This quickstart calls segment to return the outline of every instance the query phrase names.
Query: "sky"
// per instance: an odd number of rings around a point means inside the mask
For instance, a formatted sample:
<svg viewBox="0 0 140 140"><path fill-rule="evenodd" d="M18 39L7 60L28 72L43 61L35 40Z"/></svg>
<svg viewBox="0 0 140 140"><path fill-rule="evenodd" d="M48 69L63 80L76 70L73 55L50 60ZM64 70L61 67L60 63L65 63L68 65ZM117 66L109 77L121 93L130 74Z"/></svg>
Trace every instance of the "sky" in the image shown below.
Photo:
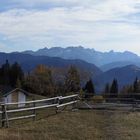
<svg viewBox="0 0 140 140"><path fill-rule="evenodd" d="M88 48L93 48L99 51L108 51L112 50L119 51L124 51L126 50L131 51L140 55L140 0L0 0L0 51L8 52L15 51L31 50L35 50L46 47L50 48L55 47L82 46Z"/></svg>

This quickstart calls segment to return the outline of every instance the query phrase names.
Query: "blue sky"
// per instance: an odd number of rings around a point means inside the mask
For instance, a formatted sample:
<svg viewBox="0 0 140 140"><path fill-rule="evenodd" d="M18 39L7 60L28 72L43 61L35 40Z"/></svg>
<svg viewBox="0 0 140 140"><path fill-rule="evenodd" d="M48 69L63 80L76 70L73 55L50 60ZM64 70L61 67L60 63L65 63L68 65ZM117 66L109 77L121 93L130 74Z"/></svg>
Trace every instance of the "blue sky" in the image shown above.
<svg viewBox="0 0 140 140"><path fill-rule="evenodd" d="M140 0L0 0L0 51L4 51L9 52L13 51L34 50L45 47L49 48L59 46L63 47L72 46L77 46L81 45L87 48L93 48L100 51L110 51L108 50L123 51L128 50L136 53L140 55Z"/></svg>

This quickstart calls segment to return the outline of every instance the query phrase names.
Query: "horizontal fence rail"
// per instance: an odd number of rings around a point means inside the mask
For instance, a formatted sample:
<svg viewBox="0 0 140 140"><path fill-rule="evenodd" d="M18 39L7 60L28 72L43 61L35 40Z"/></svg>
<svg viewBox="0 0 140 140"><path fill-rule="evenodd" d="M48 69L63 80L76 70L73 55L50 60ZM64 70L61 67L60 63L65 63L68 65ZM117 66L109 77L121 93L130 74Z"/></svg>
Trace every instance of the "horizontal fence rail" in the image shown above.
<svg viewBox="0 0 140 140"><path fill-rule="evenodd" d="M7 105L12 105L25 104L38 103L47 101L56 100L61 98L61 96L59 96L57 97L51 98L39 100L36 100L24 102L19 102L9 103L3 104L6 105L9 106Z"/></svg>
<svg viewBox="0 0 140 140"><path fill-rule="evenodd" d="M58 98L61 100L67 99L70 98L78 97L78 94L74 94L76 95L72 95L63 97L62 96Z"/></svg>
<svg viewBox="0 0 140 140"><path fill-rule="evenodd" d="M12 113L25 111L34 110L46 108L55 107L59 104L52 104L50 105L40 106L27 108L16 109L12 110L8 110L5 112L9 113Z"/></svg>
<svg viewBox="0 0 140 140"><path fill-rule="evenodd" d="M58 105L57 108L62 107L68 105L73 104L78 102L78 100L74 101L73 101L66 103Z"/></svg>
<svg viewBox="0 0 140 140"><path fill-rule="evenodd" d="M18 120L21 119L25 119L35 117L34 113L33 115L23 116L11 118L8 119L8 121ZM5 119L1 121L6 121L6 119Z"/></svg>

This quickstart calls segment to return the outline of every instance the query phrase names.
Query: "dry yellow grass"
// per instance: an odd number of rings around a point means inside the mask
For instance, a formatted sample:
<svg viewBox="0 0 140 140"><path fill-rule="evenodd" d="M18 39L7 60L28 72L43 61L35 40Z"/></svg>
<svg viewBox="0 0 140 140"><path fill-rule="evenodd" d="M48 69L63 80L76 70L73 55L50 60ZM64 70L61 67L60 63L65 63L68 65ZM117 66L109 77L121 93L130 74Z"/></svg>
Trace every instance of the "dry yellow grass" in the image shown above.
<svg viewBox="0 0 140 140"><path fill-rule="evenodd" d="M0 140L139 140L140 138L140 113L136 112L127 112L113 111L115 112L109 111L102 111L86 110L80 111L80 110L73 112L66 112L58 113L56 116L55 114L49 117L45 117L47 116L45 112L45 110L43 110L43 115L41 116L38 115L37 121L33 122L20 123L13 123L11 127L12 128L4 129L0 129ZM39 119L41 117L44 119Z"/></svg>

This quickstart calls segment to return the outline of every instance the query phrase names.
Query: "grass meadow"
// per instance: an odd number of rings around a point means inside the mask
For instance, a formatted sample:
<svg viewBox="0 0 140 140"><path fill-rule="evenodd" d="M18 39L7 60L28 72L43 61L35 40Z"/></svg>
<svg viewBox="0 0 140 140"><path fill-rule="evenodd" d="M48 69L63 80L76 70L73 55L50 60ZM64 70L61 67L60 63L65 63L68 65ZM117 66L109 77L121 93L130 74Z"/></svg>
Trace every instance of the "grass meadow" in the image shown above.
<svg viewBox="0 0 140 140"><path fill-rule="evenodd" d="M10 128L4 128L0 129L0 140L139 140L140 138L140 112L107 111L99 110L82 110L70 111L66 111L56 114L55 115L55 110L51 112L50 110L43 110L39 112L37 112L36 122L31 119L29 120L17 121L10 123Z"/></svg>

